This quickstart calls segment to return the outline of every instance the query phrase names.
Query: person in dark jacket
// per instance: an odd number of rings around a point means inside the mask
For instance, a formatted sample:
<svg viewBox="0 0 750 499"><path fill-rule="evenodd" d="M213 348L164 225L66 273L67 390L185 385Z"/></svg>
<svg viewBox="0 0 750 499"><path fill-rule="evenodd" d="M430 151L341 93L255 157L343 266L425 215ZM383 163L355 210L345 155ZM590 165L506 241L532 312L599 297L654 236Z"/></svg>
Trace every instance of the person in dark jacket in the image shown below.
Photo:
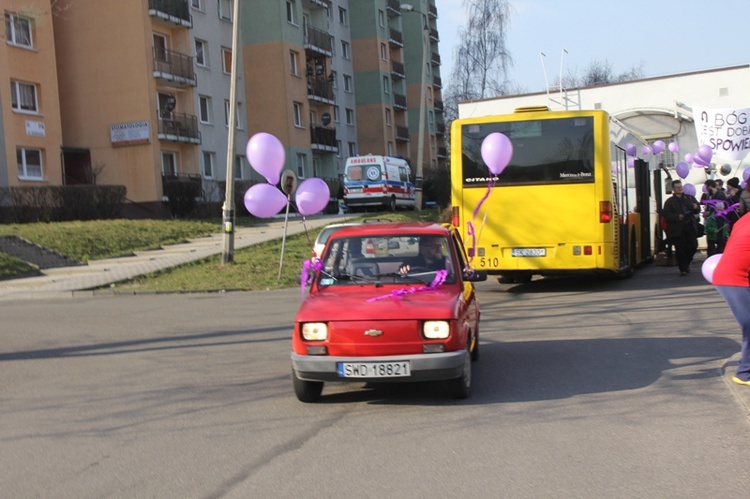
<svg viewBox="0 0 750 499"><path fill-rule="evenodd" d="M697 239L697 221L694 217L701 212L697 199L690 195L684 194L681 180L673 180L672 185L673 195L665 202L662 212L667 224L666 234L670 243L674 245L680 272L683 276L690 272L690 266L698 246Z"/></svg>

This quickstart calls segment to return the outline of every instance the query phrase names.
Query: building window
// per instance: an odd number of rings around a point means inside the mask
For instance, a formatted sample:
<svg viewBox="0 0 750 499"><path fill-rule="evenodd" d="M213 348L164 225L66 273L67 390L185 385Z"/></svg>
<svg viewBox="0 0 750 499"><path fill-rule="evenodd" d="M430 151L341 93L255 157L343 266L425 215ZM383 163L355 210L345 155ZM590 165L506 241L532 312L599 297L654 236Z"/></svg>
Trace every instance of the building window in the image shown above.
<svg viewBox="0 0 750 499"><path fill-rule="evenodd" d="M387 61L388 59L388 55L387 48L385 44L386 43L381 43L380 46L381 58L383 61Z"/></svg>
<svg viewBox="0 0 750 499"><path fill-rule="evenodd" d="M212 123L211 110L211 97L200 95L199 98L199 119L201 123L208 124Z"/></svg>
<svg viewBox="0 0 750 499"><path fill-rule="evenodd" d="M233 5L233 0L219 0L219 17L224 20L232 21Z"/></svg>
<svg viewBox="0 0 750 499"><path fill-rule="evenodd" d="M389 141L387 144L388 157L389 156L393 156L394 152L393 145L393 143Z"/></svg>
<svg viewBox="0 0 750 499"><path fill-rule="evenodd" d="M12 109L19 112L38 113L38 106L36 85L32 84L15 81L11 81L11 91Z"/></svg>
<svg viewBox="0 0 750 499"><path fill-rule="evenodd" d="M202 0L191 0L191 5L194 9L199 10L203 10Z"/></svg>
<svg viewBox="0 0 750 499"><path fill-rule="evenodd" d="M337 157L341 157L342 147L342 142L341 140L337 140L337 148L336 155Z"/></svg>
<svg viewBox="0 0 750 499"><path fill-rule="evenodd" d="M233 170L234 178L238 180L243 178L243 165L242 156L240 155L236 155Z"/></svg>
<svg viewBox="0 0 750 499"><path fill-rule="evenodd" d="M348 25L348 15L347 10L341 7L339 7L339 20L340 24L344 25Z"/></svg>
<svg viewBox="0 0 750 499"><path fill-rule="evenodd" d="M332 88L336 89L337 87L337 74L335 71L331 71L330 75L330 79L332 87Z"/></svg>
<svg viewBox="0 0 750 499"><path fill-rule="evenodd" d="M344 91L347 92L352 92L352 77L348 75L344 75L343 79L344 85Z"/></svg>
<svg viewBox="0 0 750 499"><path fill-rule="evenodd" d="M210 179L214 178L214 153L203 151L203 174L204 178Z"/></svg>
<svg viewBox="0 0 750 499"><path fill-rule="evenodd" d="M357 155L356 148L356 143L350 142L349 141L348 146L349 156L355 156Z"/></svg>
<svg viewBox="0 0 750 499"><path fill-rule="evenodd" d="M352 109L347 108L345 112L346 114L346 124L349 125L353 125L354 123L354 110Z"/></svg>
<svg viewBox="0 0 750 499"><path fill-rule="evenodd" d="M17 147L17 159L18 175L19 179L28 179L41 180L43 179L42 170L42 151L38 149L29 149L21 147Z"/></svg>
<svg viewBox="0 0 750 499"><path fill-rule="evenodd" d="M172 152L162 152L162 175L169 177L177 177L177 162L176 153Z"/></svg>
<svg viewBox="0 0 750 499"><path fill-rule="evenodd" d="M349 43L343 40L341 42L342 53L342 57L346 59L350 59L350 50Z"/></svg>
<svg viewBox="0 0 750 499"><path fill-rule="evenodd" d="M286 5L286 9L287 21L292 24L295 25L297 24L296 19L295 7L293 2L287 0Z"/></svg>
<svg viewBox="0 0 750 499"><path fill-rule="evenodd" d="M392 124L391 113L391 109L387 108L385 110L385 122L387 126L391 126Z"/></svg>
<svg viewBox="0 0 750 499"><path fill-rule="evenodd" d="M228 48L222 47L222 69L225 74L231 74L232 56L232 50Z"/></svg>
<svg viewBox="0 0 750 499"><path fill-rule="evenodd" d="M16 15L18 14L6 12L5 17L6 39L8 43L26 47L33 47L32 39L31 20L27 18Z"/></svg>
<svg viewBox="0 0 750 499"><path fill-rule="evenodd" d="M384 28L386 26L385 21L385 12L382 10L378 10L378 14L379 26Z"/></svg>
<svg viewBox="0 0 750 499"><path fill-rule="evenodd" d="M291 74L295 76L299 76L299 72L298 69L299 65L298 62L299 58L299 54L298 53L294 51L290 51L290 58Z"/></svg>
<svg viewBox="0 0 750 499"><path fill-rule="evenodd" d="M340 122L340 107L338 106L334 106L333 109L333 114L335 124Z"/></svg>
<svg viewBox="0 0 750 499"><path fill-rule="evenodd" d="M296 155L297 161L297 174L299 178L306 178L306 155L299 153Z"/></svg>
<svg viewBox="0 0 750 499"><path fill-rule="evenodd" d="M390 94L390 81L388 76L383 76L383 85L384 93L386 94Z"/></svg>
<svg viewBox="0 0 750 499"><path fill-rule="evenodd" d="M294 102L293 105L293 122L295 127L302 127L302 122L301 118L302 114L302 104L298 102Z"/></svg>
<svg viewBox="0 0 750 499"><path fill-rule="evenodd" d="M313 157L313 171L312 173L313 177L319 177L321 173L321 162L319 158Z"/></svg>
<svg viewBox="0 0 750 499"><path fill-rule="evenodd" d="M242 129L240 115L241 117L241 103L237 103L237 107L235 111L236 116L235 117L235 125L237 129ZM230 102L227 98L224 100L225 120L225 126L229 126Z"/></svg>
<svg viewBox="0 0 750 499"><path fill-rule="evenodd" d="M194 43L195 47L195 56L196 64L200 66L207 67L208 65L207 57L208 51L206 47L206 42L202 40L195 39Z"/></svg>

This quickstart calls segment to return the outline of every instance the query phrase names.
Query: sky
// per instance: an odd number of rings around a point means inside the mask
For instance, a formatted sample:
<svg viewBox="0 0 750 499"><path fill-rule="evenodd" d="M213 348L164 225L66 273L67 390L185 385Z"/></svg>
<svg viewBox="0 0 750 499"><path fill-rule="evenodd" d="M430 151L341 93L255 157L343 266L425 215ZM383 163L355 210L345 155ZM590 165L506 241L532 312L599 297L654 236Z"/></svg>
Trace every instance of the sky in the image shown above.
<svg viewBox="0 0 750 499"><path fill-rule="evenodd" d="M549 83L553 84L562 73L582 76L592 61L608 62L616 75L640 66L645 78L746 64L750 64L750 0L508 0L512 8L506 42L513 60L508 77L525 93L546 91L545 74L540 53L546 54L544 65ZM455 48L458 44L458 31L465 26L464 0L436 0L438 29L440 37L441 75L444 85L450 82Z"/></svg>

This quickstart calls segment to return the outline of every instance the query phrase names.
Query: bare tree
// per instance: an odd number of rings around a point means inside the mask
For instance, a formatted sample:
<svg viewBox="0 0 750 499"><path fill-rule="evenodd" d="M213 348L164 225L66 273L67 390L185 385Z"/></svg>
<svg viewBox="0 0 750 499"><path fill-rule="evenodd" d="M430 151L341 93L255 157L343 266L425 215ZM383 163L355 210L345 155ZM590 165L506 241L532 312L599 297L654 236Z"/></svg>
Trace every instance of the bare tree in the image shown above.
<svg viewBox="0 0 750 499"><path fill-rule="evenodd" d="M643 62L639 65L635 65L626 71L619 74L616 74L611 63L607 60L600 60L596 59L591 61L584 71L582 76L578 77L575 73L569 73L564 77L563 82L564 86L568 88L596 86L611 83L623 82L643 78L644 74L643 67Z"/></svg>
<svg viewBox="0 0 750 499"><path fill-rule="evenodd" d="M459 44L455 54L455 64L447 91L447 100L454 101L448 106L455 106L457 101L507 94L508 88L507 70L512 64L512 59L506 44L506 35L509 24L511 7L508 0L462 0L468 16L466 26L459 31Z"/></svg>

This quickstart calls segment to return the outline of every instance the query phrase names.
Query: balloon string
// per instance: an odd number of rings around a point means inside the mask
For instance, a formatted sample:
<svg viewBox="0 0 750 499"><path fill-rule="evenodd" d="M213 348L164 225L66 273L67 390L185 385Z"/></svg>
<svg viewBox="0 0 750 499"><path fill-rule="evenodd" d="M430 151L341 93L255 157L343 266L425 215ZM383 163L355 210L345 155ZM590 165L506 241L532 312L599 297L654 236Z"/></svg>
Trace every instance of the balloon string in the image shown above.
<svg viewBox="0 0 750 499"><path fill-rule="evenodd" d="M485 211L479 231L477 235L475 228L475 221L481 207L488 198L494 186L494 179L489 181L487 189L485 193L476 206L472 214L472 220L467 223L467 233L472 237L472 245L469 254L469 265L470 265L475 255L478 242L481 237L482 230L486 221L487 212Z"/></svg>

